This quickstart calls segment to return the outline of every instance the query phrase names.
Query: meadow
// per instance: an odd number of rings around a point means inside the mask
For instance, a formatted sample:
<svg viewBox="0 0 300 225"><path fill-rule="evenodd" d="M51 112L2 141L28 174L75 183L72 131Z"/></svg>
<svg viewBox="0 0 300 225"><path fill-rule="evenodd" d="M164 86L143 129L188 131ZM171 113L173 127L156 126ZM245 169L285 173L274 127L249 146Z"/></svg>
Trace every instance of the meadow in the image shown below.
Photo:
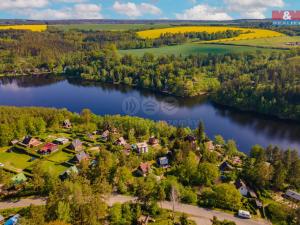
<svg viewBox="0 0 300 225"><path fill-rule="evenodd" d="M241 28L237 27L221 26L178 26L180 27L164 28L160 29L146 30L138 32L136 33L142 38L147 39L153 39L158 38L163 34L170 33L174 34L179 33L202 32L213 33L220 32L224 32L229 30L236 31L242 31L242 34L241 34L237 37L225 39L217 40L220 42L225 41L244 40L260 38L264 38L275 37L284 36L284 35L278 32L270 30L259 29Z"/></svg>
<svg viewBox="0 0 300 225"><path fill-rule="evenodd" d="M280 37L266 38L262 38L249 40L245 40L227 41L223 41L225 42L220 41L216 41L213 43L221 43L219 42L226 44L239 45L254 46L263 47L282 48L295 48L295 46L290 46L285 43L292 42L300 42L300 36L293 36L295 37L287 36L282 36Z"/></svg>
<svg viewBox="0 0 300 225"><path fill-rule="evenodd" d="M262 48L243 46L224 45L220 44L203 44L191 43L187 43L187 44L172 46L166 46L158 48L140 49L121 50L118 52L122 55L128 54L132 54L136 56L141 56L145 54L146 52L151 53L157 56L164 55L173 55L171 54L178 55L187 56L191 54L197 55L200 54L216 54L233 53L252 52L261 51L269 53L269 52L278 51L283 51L281 50L277 50L269 48Z"/></svg>
<svg viewBox="0 0 300 225"><path fill-rule="evenodd" d="M4 26L0 25L0 30L7 30L11 29L18 30L30 30L36 32L41 32L47 30L47 25L12 25Z"/></svg>
<svg viewBox="0 0 300 225"><path fill-rule="evenodd" d="M49 29L55 29L67 31L72 30L79 30L90 31L88 30L97 31L105 30L108 31L117 31L136 30L154 29L170 27L172 25L168 24L69 24L67 25L49 25Z"/></svg>

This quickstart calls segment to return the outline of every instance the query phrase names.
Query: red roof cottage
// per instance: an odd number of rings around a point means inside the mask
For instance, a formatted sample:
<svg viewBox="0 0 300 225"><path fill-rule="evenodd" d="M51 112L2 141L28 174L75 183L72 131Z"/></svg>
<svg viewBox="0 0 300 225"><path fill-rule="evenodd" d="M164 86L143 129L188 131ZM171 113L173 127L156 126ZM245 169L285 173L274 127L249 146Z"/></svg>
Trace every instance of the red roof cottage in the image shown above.
<svg viewBox="0 0 300 225"><path fill-rule="evenodd" d="M39 151L39 153L43 155L48 154L50 154L57 151L58 149L58 145L53 143L48 143L44 145Z"/></svg>

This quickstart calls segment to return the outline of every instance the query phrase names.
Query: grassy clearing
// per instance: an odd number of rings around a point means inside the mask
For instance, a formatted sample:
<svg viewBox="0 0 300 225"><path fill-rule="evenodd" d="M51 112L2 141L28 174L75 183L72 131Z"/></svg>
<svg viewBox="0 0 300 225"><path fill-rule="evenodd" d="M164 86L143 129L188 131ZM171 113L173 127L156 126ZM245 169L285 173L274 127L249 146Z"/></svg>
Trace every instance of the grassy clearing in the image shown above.
<svg viewBox="0 0 300 225"><path fill-rule="evenodd" d="M239 45L256 46L263 47L282 48L295 48L295 46L290 46L285 44L288 42L300 42L300 36L291 37L289 36L281 36L283 37L264 38L255 39L251 40L228 41L222 43L228 44ZM213 43L221 43L217 41L216 41Z"/></svg>
<svg viewBox="0 0 300 225"><path fill-rule="evenodd" d="M71 24L69 25L49 25L49 29L53 28L66 31L73 30L94 30L92 31L103 30L121 31L130 30L143 30L148 29L163 28L171 26L168 24Z"/></svg>
<svg viewBox="0 0 300 225"><path fill-rule="evenodd" d="M17 30L29 30L37 32L41 32L47 30L47 25L10 25L8 26L0 26L0 30L8 30L12 29Z"/></svg>
<svg viewBox="0 0 300 225"><path fill-rule="evenodd" d="M58 176L65 171L68 167L66 167L62 165L59 163L47 161L41 161L40 164L41 162L41 167L46 171L48 171L51 175Z"/></svg>
<svg viewBox="0 0 300 225"><path fill-rule="evenodd" d="M0 162L3 163L6 168L10 169L19 170L17 169L22 170L31 165L35 162L29 162L29 161L32 157L25 154L14 151L11 152L2 152L0 155Z"/></svg>
<svg viewBox="0 0 300 225"><path fill-rule="evenodd" d="M63 151L59 151L55 153L52 154L54 155L52 155L47 159L49 160L60 163L65 162L70 160L74 155L71 154Z"/></svg>
<svg viewBox="0 0 300 225"><path fill-rule="evenodd" d="M279 50L269 49L265 48L261 48L241 46L235 46L215 44L203 44L190 43L181 45L173 46L167 46L159 48L143 49L139 49L121 50L119 51L121 55L128 54L132 54L138 56L142 56L145 52L151 53L158 56L161 55L173 55L171 54L185 56L193 54L195 55L198 54L220 54L229 53L234 52L232 53L252 52L261 51L266 52L281 51Z"/></svg>

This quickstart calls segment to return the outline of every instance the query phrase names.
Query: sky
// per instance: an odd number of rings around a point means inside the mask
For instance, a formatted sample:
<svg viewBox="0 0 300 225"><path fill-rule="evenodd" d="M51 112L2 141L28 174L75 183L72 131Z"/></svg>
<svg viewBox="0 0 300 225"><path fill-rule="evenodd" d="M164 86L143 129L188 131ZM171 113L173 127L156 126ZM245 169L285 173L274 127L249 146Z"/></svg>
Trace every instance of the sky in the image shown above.
<svg viewBox="0 0 300 225"><path fill-rule="evenodd" d="M283 10L287 9L296 10L300 10L300 0L132 0L128 1L124 0L0 0L0 19L62 19L170 19L193 20L219 20L242 19L248 18L253 19L271 18L271 14L272 10Z"/></svg>

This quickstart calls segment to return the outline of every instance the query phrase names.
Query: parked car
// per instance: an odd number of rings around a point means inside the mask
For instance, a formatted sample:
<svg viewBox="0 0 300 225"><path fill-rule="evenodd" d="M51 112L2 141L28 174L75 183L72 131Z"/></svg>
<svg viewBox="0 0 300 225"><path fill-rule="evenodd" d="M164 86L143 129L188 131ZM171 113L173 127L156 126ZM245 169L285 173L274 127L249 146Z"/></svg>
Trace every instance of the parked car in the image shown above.
<svg viewBox="0 0 300 225"><path fill-rule="evenodd" d="M0 163L0 167L4 167L4 164L2 163Z"/></svg>
<svg viewBox="0 0 300 225"><path fill-rule="evenodd" d="M242 218L249 219L251 219L251 215L250 212L243 210L239 210L238 212L238 216Z"/></svg>

